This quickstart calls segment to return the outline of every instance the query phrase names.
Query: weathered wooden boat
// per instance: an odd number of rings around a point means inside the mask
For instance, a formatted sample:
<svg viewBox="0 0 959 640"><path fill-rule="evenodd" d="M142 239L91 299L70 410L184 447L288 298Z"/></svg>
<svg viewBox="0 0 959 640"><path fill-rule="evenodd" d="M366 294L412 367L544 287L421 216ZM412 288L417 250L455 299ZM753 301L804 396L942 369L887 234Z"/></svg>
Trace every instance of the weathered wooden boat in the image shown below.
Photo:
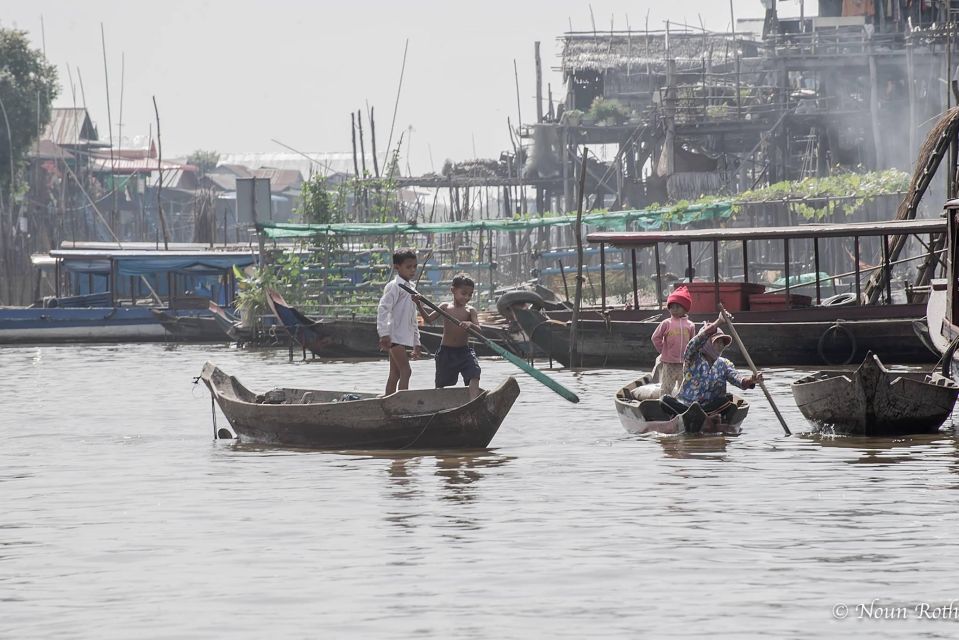
<svg viewBox="0 0 959 640"><path fill-rule="evenodd" d="M252 339L254 333L252 329L244 327L239 319L223 307L211 301L209 305L209 310L213 316L214 320L223 332L232 340L238 342L245 342Z"/></svg>
<svg viewBox="0 0 959 640"><path fill-rule="evenodd" d="M738 331L759 365L842 365L861 360L869 350L891 363L932 363L936 359L914 332L913 322L926 314L925 305L894 302L890 289L886 287L884 304L857 304L861 300L860 239L887 244L890 237L943 233L946 224L941 220L918 220L901 222L803 225L792 227L733 228L651 232L590 233L588 241L631 250L633 257L639 249L652 249L660 256L661 245L680 245L688 256L687 274L694 274L691 245L712 244L713 264L719 263L720 247L738 247L744 261L735 277L742 281L723 281L714 268L713 280L688 283L703 289L690 316L696 322L715 319L720 301L735 314ZM801 305L789 286L777 296L759 295L762 286L751 282L748 242L783 243L787 264L790 243L811 242L814 249L815 272L819 274L820 243L833 239L851 243L856 256L853 292L823 299L821 282L816 279L814 299L804 298ZM661 308L603 309L580 313L578 329L578 357L575 366L650 367L656 355L651 340L652 333L666 314ZM510 311L531 342L565 366L570 366L569 347L571 311L546 309L528 294ZM745 360L734 345L723 354L741 365ZM652 274L660 301L664 298L661 272ZM638 288L635 260L633 264L633 289ZM600 299L605 301L606 283L602 278ZM786 263L784 283L792 283ZM634 296L634 307L638 307L638 296Z"/></svg>
<svg viewBox="0 0 959 640"><path fill-rule="evenodd" d="M614 400L616 409L622 424L626 431L633 434L640 434L654 432L665 434L679 434L692 433L738 435L741 431L741 425L749 412L749 403L741 397L733 395L730 403L719 410L705 415L701 409L692 409L681 415L673 415L665 411L660 404L660 383L654 379L654 375L646 373L617 391Z"/></svg>
<svg viewBox="0 0 959 640"><path fill-rule="evenodd" d="M875 354L870 353L855 371L820 371L796 380L791 387L798 407L805 417L816 425L843 434L881 437L936 432L952 413L959 391L959 385L938 372L932 374L890 372Z"/></svg>
<svg viewBox="0 0 959 640"><path fill-rule="evenodd" d="M470 401L468 388L455 388L401 391L386 397L365 393L279 388L257 395L208 361L203 368L201 377L240 440L257 443L340 450L451 449L487 448L521 391L515 379L510 377L494 390L484 392Z"/></svg>
<svg viewBox="0 0 959 640"><path fill-rule="evenodd" d="M172 340L182 342L222 342L230 340L230 336L224 331L213 315L192 315L186 316L173 314L161 309L151 309L151 311Z"/></svg>
<svg viewBox="0 0 959 640"><path fill-rule="evenodd" d="M379 337L375 319L313 319L287 303L278 292L268 291L268 300L271 310L303 349L318 357L378 358L387 356L379 348ZM497 325L481 324L484 336L510 351L525 358L522 348L511 340L507 328ZM426 352L435 353L439 348L442 338L442 326L420 326L421 343ZM495 352L482 342L470 339L470 344L478 356L496 356Z"/></svg>

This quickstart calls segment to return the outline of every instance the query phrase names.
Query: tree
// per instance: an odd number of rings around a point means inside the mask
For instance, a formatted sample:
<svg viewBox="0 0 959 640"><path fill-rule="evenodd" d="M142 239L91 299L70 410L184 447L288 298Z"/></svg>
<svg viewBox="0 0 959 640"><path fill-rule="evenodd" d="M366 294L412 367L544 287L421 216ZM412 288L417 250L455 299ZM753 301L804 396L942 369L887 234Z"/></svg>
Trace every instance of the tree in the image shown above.
<svg viewBox="0 0 959 640"><path fill-rule="evenodd" d="M49 123L51 115L51 106L59 91L56 68L47 62L40 50L31 49L26 31L0 28L0 183L2 187L0 203L6 202L11 189L11 177L19 168L26 153L37 138L38 131Z"/></svg>
<svg viewBox="0 0 959 640"><path fill-rule="evenodd" d="M214 169L218 165L220 154L216 151L196 150L187 157L187 163L197 167L201 176L205 175Z"/></svg>
<svg viewBox="0 0 959 640"><path fill-rule="evenodd" d="M17 194L26 192L26 184L16 176L21 170L25 155L41 130L50 122L51 106L59 91L55 66L48 63L40 51L30 48L26 31L0 28L0 275L0 304L8 304L22 297L22 290L15 294L14 281L23 282L14 278L15 274L26 273L29 268L28 253L15 249L11 242L16 214L14 210Z"/></svg>
<svg viewBox="0 0 959 640"><path fill-rule="evenodd" d="M301 202L298 211L303 217L305 222L313 224L329 224L341 221L341 207L339 203L339 193L331 193L326 177L316 174L301 185Z"/></svg>

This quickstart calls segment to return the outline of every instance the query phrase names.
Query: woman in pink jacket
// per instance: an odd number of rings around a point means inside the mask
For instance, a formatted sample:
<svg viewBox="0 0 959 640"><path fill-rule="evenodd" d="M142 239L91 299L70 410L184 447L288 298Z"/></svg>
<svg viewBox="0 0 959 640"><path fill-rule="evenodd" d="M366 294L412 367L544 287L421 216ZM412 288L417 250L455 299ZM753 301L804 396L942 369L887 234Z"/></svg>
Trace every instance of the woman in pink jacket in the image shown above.
<svg viewBox="0 0 959 640"><path fill-rule="evenodd" d="M687 317L691 304L691 298L687 288L681 285L666 299L670 317L662 321L653 334L652 341L660 356L661 395L672 395L683 382L683 354L688 343L696 332L694 323Z"/></svg>

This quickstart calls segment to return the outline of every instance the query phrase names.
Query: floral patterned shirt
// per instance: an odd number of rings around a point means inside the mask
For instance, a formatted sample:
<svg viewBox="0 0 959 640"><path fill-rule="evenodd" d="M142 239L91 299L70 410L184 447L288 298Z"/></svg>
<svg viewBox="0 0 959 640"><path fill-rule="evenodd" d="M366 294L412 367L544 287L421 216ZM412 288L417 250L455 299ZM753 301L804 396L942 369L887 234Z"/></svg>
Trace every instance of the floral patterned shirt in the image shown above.
<svg viewBox="0 0 959 640"><path fill-rule="evenodd" d="M701 330L689 342L684 353L684 379L677 399L687 405L698 402L702 405L725 398L727 381L742 389L747 377L739 373L729 359L721 357L711 364L701 352L702 348L715 332Z"/></svg>

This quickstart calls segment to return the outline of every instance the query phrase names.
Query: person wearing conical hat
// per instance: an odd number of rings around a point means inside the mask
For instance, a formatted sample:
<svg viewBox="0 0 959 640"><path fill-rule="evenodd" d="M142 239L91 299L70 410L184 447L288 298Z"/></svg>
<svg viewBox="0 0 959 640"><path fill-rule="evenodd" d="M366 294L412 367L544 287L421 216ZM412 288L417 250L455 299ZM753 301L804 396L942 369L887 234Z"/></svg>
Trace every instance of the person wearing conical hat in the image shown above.
<svg viewBox="0 0 959 640"><path fill-rule="evenodd" d="M671 316L662 321L652 335L653 344L659 354L660 366L661 396L674 394L677 387L682 384L684 367L683 355L688 343L696 331L694 323L687 316L691 306L691 298L686 286L680 286L667 297L667 308Z"/></svg>
<svg viewBox="0 0 959 640"><path fill-rule="evenodd" d="M703 419L710 413L716 411L732 400L727 393L726 386L728 382L742 389L753 389L762 378L739 373L729 359L722 357L722 352L732 341L731 337L720 330L719 326L726 321L721 316L711 323L705 323L700 331L689 341L684 353L684 379L677 397L665 396L661 399L662 407L672 414L684 414L688 410L701 414Z"/></svg>

